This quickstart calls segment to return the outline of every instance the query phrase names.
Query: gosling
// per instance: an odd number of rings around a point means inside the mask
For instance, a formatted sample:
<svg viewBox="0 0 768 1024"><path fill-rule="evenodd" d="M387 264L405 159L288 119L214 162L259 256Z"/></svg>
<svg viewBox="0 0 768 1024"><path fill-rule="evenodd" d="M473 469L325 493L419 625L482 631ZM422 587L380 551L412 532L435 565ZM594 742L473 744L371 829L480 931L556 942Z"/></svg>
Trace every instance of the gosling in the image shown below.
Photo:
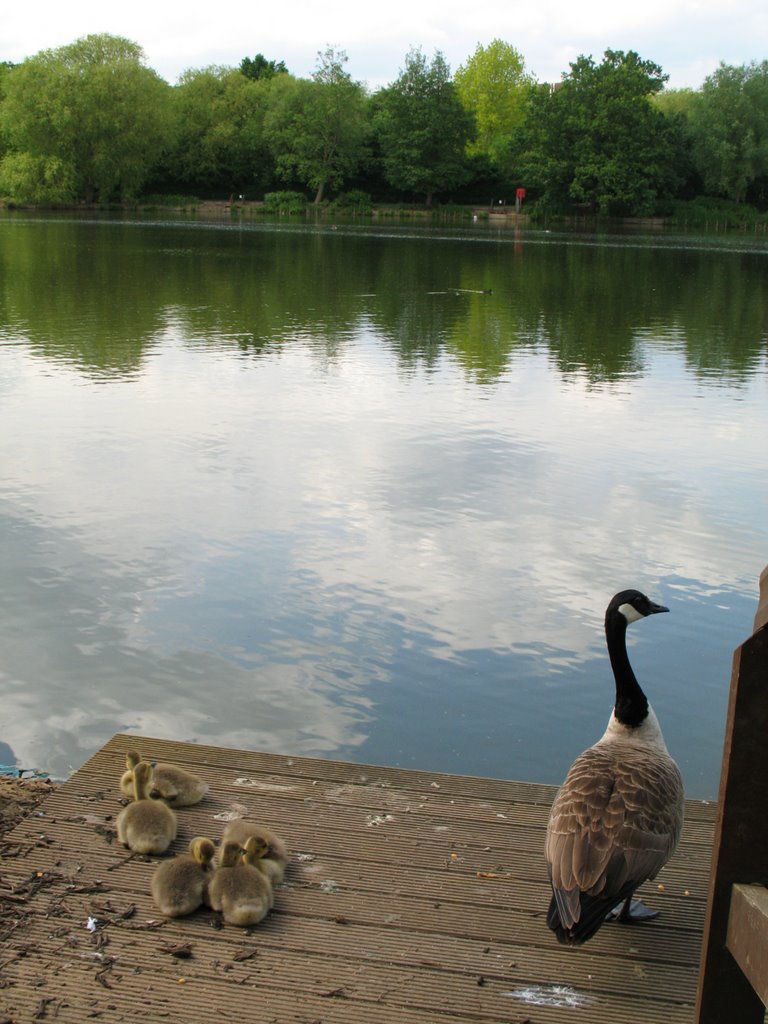
<svg viewBox="0 0 768 1024"><path fill-rule="evenodd" d="M147 762L139 762L133 770L134 792L134 802L124 807L117 817L116 826L119 841L134 852L144 854L157 854L164 853L175 839L177 832L177 821L174 813L163 801L151 799L149 793L152 786L152 766Z"/></svg>
<svg viewBox="0 0 768 1024"><path fill-rule="evenodd" d="M173 807L189 806L199 803L208 791L209 787L205 782L179 766L167 763L154 764L152 797L161 799ZM126 755L126 769L121 778L120 787L125 796L133 799L132 772L140 760L139 752L130 749Z"/></svg>
<svg viewBox="0 0 768 1024"><path fill-rule="evenodd" d="M223 833L222 842L235 842L245 849L248 838L255 837L264 843L264 853L257 859L255 866L267 876L274 887L283 881L289 859L288 851L285 842L272 831L266 827L244 819L235 819L227 825Z"/></svg>
<svg viewBox="0 0 768 1024"><path fill-rule="evenodd" d="M251 863L252 858L259 859L259 854L265 851L266 844L253 837L246 844L245 853L237 843L227 842L222 845L219 864L208 886L208 902L213 909L221 912L227 923L242 927L254 925L263 920L273 905L273 891L269 879Z"/></svg>
<svg viewBox="0 0 768 1024"><path fill-rule="evenodd" d="M189 851L159 865L151 879L151 890L154 901L159 910L167 917L178 917L191 914L207 901L208 882L211 876L210 868L215 852L214 844L209 838L197 837L190 842Z"/></svg>

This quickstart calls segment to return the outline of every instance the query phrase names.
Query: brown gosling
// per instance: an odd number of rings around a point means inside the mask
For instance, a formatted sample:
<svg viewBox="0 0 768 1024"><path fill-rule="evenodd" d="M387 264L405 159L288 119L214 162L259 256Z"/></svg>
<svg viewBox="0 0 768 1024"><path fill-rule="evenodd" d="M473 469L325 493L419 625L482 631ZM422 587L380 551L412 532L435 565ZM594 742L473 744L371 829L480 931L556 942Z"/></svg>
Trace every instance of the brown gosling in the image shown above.
<svg viewBox="0 0 768 1024"><path fill-rule="evenodd" d="M210 867L215 851L214 843L206 837L196 837L189 843L189 851L159 865L151 879L151 891L155 904L163 914L169 917L177 917L191 914L206 902L208 882L211 876Z"/></svg>
<svg viewBox="0 0 768 1024"><path fill-rule="evenodd" d="M273 895L271 883L266 876L243 857L243 850L237 843L227 842L222 845L219 864L209 884L208 891L208 903L214 910L221 911L226 922L241 927L247 927L261 922L273 905ZM256 850L246 851L248 857L259 856ZM258 845L258 840L253 839L252 843Z"/></svg>
<svg viewBox="0 0 768 1024"><path fill-rule="evenodd" d="M223 833L222 842L237 842L241 847L245 848L248 838L254 837L262 841L265 845L265 849L255 866L268 877L274 887L283 881L289 859L288 851L285 842L272 831L266 827L244 819L235 819L227 825Z"/></svg>
<svg viewBox="0 0 768 1024"><path fill-rule="evenodd" d="M152 785L152 766L147 762L139 762L133 771L134 787L134 802L123 808L116 820L118 840L136 853L149 854L157 854L165 852L176 837L177 829L177 821L174 813L163 801L151 799L149 795Z"/></svg>
<svg viewBox="0 0 768 1024"><path fill-rule="evenodd" d="M167 763L154 764L154 777L152 797L162 799L172 807L191 806L201 801L208 791L209 785L181 767ZM126 754L126 770L121 777L120 788L124 795L133 798L132 772L141 759L138 751L130 750Z"/></svg>

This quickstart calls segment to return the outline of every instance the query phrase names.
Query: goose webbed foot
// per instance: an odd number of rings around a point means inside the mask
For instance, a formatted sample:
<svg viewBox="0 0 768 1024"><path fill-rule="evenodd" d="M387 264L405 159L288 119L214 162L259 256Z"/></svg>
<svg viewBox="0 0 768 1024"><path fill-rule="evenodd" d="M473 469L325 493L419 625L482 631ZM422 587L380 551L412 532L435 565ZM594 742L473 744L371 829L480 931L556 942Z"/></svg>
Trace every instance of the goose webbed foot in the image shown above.
<svg viewBox="0 0 768 1024"><path fill-rule="evenodd" d="M660 912L650 908L641 900L634 900L631 896L616 906L606 915L606 922L615 920L622 924L634 924L653 919L659 916Z"/></svg>

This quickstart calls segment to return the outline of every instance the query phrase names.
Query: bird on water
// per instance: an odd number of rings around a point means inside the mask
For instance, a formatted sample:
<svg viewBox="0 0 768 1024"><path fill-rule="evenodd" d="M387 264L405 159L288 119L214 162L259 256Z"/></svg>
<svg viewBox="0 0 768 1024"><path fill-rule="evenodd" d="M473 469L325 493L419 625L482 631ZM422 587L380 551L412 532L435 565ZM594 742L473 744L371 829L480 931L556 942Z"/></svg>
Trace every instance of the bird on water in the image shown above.
<svg viewBox="0 0 768 1024"><path fill-rule="evenodd" d="M658 915L631 897L644 881L654 878L676 850L683 822L683 785L678 767L667 751L659 722L634 674L626 650L627 624L670 609L655 603L637 590L625 590L615 595L607 607L605 618L606 643L616 686L615 705L603 737L575 760L554 800L547 829L546 856L553 893L546 922L562 944L579 945L592 937L612 911L617 910L618 921L629 924Z"/></svg>

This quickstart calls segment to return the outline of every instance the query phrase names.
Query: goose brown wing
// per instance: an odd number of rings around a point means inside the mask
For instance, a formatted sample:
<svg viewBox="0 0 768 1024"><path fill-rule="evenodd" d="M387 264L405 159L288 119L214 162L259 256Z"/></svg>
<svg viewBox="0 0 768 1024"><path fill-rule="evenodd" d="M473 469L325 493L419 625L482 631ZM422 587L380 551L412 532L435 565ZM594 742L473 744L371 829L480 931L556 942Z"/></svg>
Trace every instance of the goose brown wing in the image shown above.
<svg viewBox="0 0 768 1024"><path fill-rule="evenodd" d="M593 895L619 893L632 881L637 885L656 874L671 855L678 841L682 820L682 783L676 765L668 756L650 756L647 751L606 744L590 748L575 761L553 804L547 834L546 852L553 888L567 904L566 893L576 890Z"/></svg>

